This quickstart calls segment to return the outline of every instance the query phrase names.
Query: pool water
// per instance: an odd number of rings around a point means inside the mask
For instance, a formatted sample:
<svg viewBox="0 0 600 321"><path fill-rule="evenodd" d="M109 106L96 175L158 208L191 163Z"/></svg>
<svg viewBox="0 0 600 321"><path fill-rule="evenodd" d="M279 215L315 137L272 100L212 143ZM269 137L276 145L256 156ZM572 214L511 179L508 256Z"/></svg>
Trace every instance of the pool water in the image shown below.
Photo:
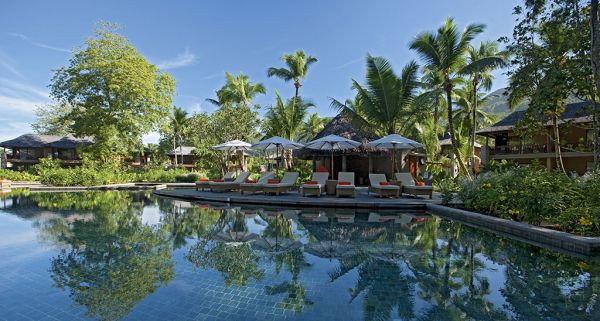
<svg viewBox="0 0 600 321"><path fill-rule="evenodd" d="M596 260L574 257L527 245L420 212L358 212L354 210L269 208L200 204L158 197L146 192L29 193L25 191L16 191L0 198L0 320L377 320L600 320L600 266Z"/></svg>

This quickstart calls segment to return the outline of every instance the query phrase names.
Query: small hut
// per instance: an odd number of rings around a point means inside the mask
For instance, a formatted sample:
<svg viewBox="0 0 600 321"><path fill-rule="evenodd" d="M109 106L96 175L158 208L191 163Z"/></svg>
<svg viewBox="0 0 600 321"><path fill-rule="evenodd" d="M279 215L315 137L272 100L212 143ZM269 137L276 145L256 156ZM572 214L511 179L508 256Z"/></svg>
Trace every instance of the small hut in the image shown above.
<svg viewBox="0 0 600 321"><path fill-rule="evenodd" d="M392 152L382 149L377 149L365 146L367 142L381 138L373 133L361 130L353 126L350 119L342 114L338 114L313 138L316 139L330 135L336 135L357 141L363 143L360 147L350 150L334 152L334 168L336 171L345 171L354 172L356 176L356 183L359 185L368 185L368 173L382 173L387 175L388 179L393 177L391 159ZM294 154L299 158L313 161L313 171L323 168L330 170L331 158L331 151L301 149ZM398 152L397 159L401 160L399 163L399 170L408 172L410 168L416 168L415 176L418 175L418 169L424 155L403 150ZM414 166L410 166L409 162L415 162ZM337 177L337 172L333 174L335 180Z"/></svg>

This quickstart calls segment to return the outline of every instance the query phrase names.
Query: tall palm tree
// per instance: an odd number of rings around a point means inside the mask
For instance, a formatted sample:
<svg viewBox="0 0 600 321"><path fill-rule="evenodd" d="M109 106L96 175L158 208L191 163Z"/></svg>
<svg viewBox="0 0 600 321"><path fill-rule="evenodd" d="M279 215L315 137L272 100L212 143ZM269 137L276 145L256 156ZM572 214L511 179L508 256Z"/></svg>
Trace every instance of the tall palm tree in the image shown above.
<svg viewBox="0 0 600 321"><path fill-rule="evenodd" d="M174 106L173 110L173 114L171 116L171 127L173 131L173 147L175 155L174 160L174 165L177 166L177 154L175 150L177 147L177 143L179 143L180 154L183 162L183 153L182 149L183 137L183 133L188 120L188 113L183 109L179 107Z"/></svg>
<svg viewBox="0 0 600 321"><path fill-rule="evenodd" d="M259 94L265 94L266 90L262 83L252 83L249 78L241 72L236 76L226 72L226 84L216 92L217 99L207 99L207 101L219 106L225 103L242 104L249 107L254 97L255 97Z"/></svg>
<svg viewBox="0 0 600 321"><path fill-rule="evenodd" d="M478 97L480 88L486 91L491 90L493 78L490 72L497 68L502 67L508 62L508 53L504 51L499 51L497 43L490 41L480 43L479 47L469 46L467 50L467 59L466 66L458 73L470 76L471 98L472 98L470 138L470 149L469 153L471 160L472 170L475 171L475 164L474 157L477 123L478 107L479 101Z"/></svg>
<svg viewBox="0 0 600 321"><path fill-rule="evenodd" d="M264 130L268 136L280 136L290 140L294 140L300 132L308 112L308 108L315 106L313 102L305 100L300 97L294 97L288 100L285 103L277 91L275 91L276 97L276 104L268 107L268 110L265 116L264 126ZM290 169L292 165L291 160L291 153L286 151L285 160L287 169Z"/></svg>
<svg viewBox="0 0 600 321"><path fill-rule="evenodd" d="M413 61L409 62L403 69L400 78L395 74L389 62L384 58L367 55L367 64L366 85L362 86L354 79L353 86L357 93L357 97L352 104L345 104L331 98L331 106L340 112L349 115L354 123L379 134L391 134L403 129L408 124L404 120L414 114L413 103L418 85L417 79L418 65Z"/></svg>
<svg viewBox="0 0 600 321"><path fill-rule="evenodd" d="M452 18L447 18L444 25L435 32L425 32L418 35L416 39L411 42L410 48L416 51L425 63L427 68L441 77L443 77L444 90L446 94L447 106L447 117L451 140L455 157L456 157L462 172L470 178L470 175L460 152L455 131L453 119L453 104L452 93L454 88L453 81L467 65L466 53L474 37L483 32L485 25L479 24L474 24L468 25L461 33L457 28Z"/></svg>
<svg viewBox="0 0 600 321"><path fill-rule="evenodd" d="M300 80L306 78L309 66L318 61L316 57L308 55L303 50L299 50L292 54L286 54L282 55L281 60L286 64L287 68L284 67L280 68L270 67L267 71L267 75L270 77L274 76L287 82L293 80L295 88L295 97L299 98L299 90L301 86Z"/></svg>

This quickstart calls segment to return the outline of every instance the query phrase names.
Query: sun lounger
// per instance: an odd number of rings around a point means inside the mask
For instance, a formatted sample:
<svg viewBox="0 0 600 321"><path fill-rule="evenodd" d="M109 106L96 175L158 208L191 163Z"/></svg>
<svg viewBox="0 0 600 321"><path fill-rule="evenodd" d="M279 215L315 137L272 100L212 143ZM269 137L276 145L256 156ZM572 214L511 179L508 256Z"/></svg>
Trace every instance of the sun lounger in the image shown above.
<svg viewBox="0 0 600 321"><path fill-rule="evenodd" d="M433 188L432 186L417 186L411 174L412 173L404 172L402 173L396 173L395 175L397 180L402 183L402 193L410 194L414 196L421 195L429 196L430 200L432 198Z"/></svg>
<svg viewBox="0 0 600 321"><path fill-rule="evenodd" d="M347 196L356 197L355 174L354 172L338 172L338 182L336 186L336 196L338 197L343 196Z"/></svg>
<svg viewBox="0 0 600 321"><path fill-rule="evenodd" d="M204 189L210 189L210 184L211 180L206 179L204 180L200 180L196 182L195 186L197 191L201 190L204 191ZM234 180L235 172L227 172L221 180L225 182L232 181Z"/></svg>
<svg viewBox="0 0 600 321"><path fill-rule="evenodd" d="M216 182L214 181L209 184L212 192L225 192L239 189L240 184L246 180L249 176L249 172L241 172L236 178L233 182Z"/></svg>
<svg viewBox="0 0 600 321"><path fill-rule="evenodd" d="M311 181L305 183L301 185L302 191L301 190L302 196L315 195L319 197L324 191L325 193L326 183L329 173L325 172L316 172L312 174Z"/></svg>
<svg viewBox="0 0 600 321"><path fill-rule="evenodd" d="M388 183L385 174L369 174L369 179L370 183L369 190L368 189L369 194L372 192L376 194L380 197L387 196L392 196L399 197L400 193L400 187L396 185L392 185Z"/></svg>
<svg viewBox="0 0 600 321"><path fill-rule="evenodd" d="M249 182L247 181L240 183L240 192L243 196L244 192L247 192L251 193L262 192L263 188L266 183L267 183L269 179L273 179L276 173L272 172L262 172L258 181L254 182Z"/></svg>
<svg viewBox="0 0 600 321"><path fill-rule="evenodd" d="M284 176L279 183L271 183L267 182L263 187L263 191L265 194L272 193L279 195L283 193L289 192L295 185L298 178L299 174L298 172L285 172Z"/></svg>

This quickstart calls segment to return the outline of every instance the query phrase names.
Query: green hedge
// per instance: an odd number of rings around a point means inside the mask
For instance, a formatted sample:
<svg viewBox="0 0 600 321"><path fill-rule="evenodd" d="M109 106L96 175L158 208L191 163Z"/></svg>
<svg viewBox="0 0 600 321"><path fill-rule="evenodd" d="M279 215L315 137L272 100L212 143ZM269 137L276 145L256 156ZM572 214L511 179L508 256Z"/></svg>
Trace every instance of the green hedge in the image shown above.
<svg viewBox="0 0 600 321"><path fill-rule="evenodd" d="M16 181L36 181L38 180L38 176L34 174L24 171L20 171L4 169L0 169L0 178L9 179L7 180Z"/></svg>
<svg viewBox="0 0 600 321"><path fill-rule="evenodd" d="M549 172L543 168L533 167L516 167L504 171L490 172L483 173L471 181L465 180L460 182L457 195L467 209L473 210L490 215L535 224L548 224L557 226L564 231L591 236L600 236L600 172L591 173L581 178L571 178L558 171Z"/></svg>

